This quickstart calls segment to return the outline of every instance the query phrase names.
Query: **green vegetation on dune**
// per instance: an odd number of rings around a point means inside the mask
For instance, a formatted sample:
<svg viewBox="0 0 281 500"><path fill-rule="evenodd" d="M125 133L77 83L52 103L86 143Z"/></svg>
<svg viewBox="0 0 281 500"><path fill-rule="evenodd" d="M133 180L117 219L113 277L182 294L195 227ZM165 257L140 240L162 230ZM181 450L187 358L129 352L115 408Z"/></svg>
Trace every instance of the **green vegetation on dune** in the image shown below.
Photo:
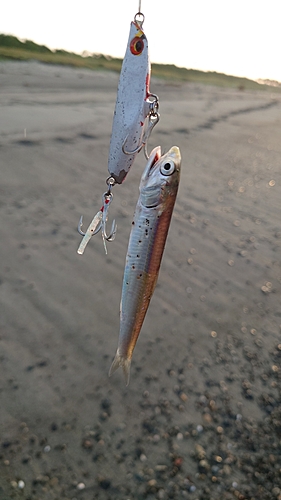
<svg viewBox="0 0 281 500"><path fill-rule="evenodd" d="M32 41L28 40L22 41L11 35L0 34L0 60L17 60L21 61L36 60L44 63L73 66L79 68L87 68L93 70L99 70L101 69L120 72L122 63L122 59L114 58L100 54L80 55L62 50L57 50L53 51L43 45L39 45ZM241 78L214 72L208 72L178 67L174 65L152 64L152 72L153 76L170 81L180 81L207 84L216 86L237 88L241 90L267 90L281 92L281 86L273 87L269 85L264 85L246 78Z"/></svg>
<svg viewBox="0 0 281 500"><path fill-rule="evenodd" d="M122 60L116 59L110 59L100 55L96 55L84 57L73 53L70 53L59 50L54 52L44 53L34 52L29 50L23 49L3 47L0 46L0 60L16 60L20 61L35 60L45 63L71 66L79 68L86 68L94 70L99 69L111 70L119 72L121 68Z"/></svg>
<svg viewBox="0 0 281 500"><path fill-rule="evenodd" d="M122 60L112 58L99 54L95 54L84 56L62 50L61 49L53 51L46 47L35 43L29 40L21 41L14 36L8 35L0 34L0 60L17 60L21 61L32 60L36 60L44 63L73 66L79 68L100 69L105 69L119 72L122 64Z"/></svg>
<svg viewBox="0 0 281 500"><path fill-rule="evenodd" d="M26 40L22 41L15 37L11 35L8 35L0 34L0 45L1 49L4 47L11 49L18 49L35 52L42 53L51 53L51 50L47 47L43 45L39 45L32 41L28 40Z"/></svg>
<svg viewBox="0 0 281 500"><path fill-rule="evenodd" d="M195 83L200 83L224 87L230 87L237 88L241 90L247 89L250 90L259 90L267 87L247 78L242 78L215 72L205 72L198 70L189 69L172 65L153 64L153 75L158 77L180 81L187 81Z"/></svg>

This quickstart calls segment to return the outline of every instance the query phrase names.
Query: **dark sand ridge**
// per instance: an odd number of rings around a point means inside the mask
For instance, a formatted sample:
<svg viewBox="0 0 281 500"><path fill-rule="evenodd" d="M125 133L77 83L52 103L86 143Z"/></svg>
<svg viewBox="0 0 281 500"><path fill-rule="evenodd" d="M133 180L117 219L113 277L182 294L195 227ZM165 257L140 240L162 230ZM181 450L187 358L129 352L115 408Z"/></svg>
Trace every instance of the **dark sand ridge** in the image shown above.
<svg viewBox="0 0 281 500"><path fill-rule="evenodd" d="M0 63L1 104L0 141L1 202L0 355L0 499L22 498L31 500L154 499L281 499L281 336L280 197L281 173L281 97L267 92L246 92L189 84L171 84L152 80L151 90L159 95L161 118L150 139L149 149L160 144L165 151L178 144L182 154L181 184L157 286L132 361L130 386L126 389L121 370L108 379L108 371L116 349L119 330L119 308L124 262L140 176L146 161L141 153L123 185L115 187L110 216L117 219L118 232L105 257L100 235L92 239L83 257L76 254L80 239L76 227L81 213L87 225L99 207L107 175L107 158L118 75L29 63Z"/></svg>

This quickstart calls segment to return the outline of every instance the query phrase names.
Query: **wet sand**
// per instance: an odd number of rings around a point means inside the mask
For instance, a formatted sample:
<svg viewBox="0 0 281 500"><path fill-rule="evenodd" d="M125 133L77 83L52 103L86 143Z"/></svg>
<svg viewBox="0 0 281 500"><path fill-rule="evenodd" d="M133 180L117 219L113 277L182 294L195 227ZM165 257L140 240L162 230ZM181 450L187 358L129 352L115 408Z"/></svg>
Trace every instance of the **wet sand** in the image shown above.
<svg viewBox="0 0 281 500"><path fill-rule="evenodd" d="M82 257L76 254L81 239L76 229L81 215L87 225L100 206L107 174L107 159L118 78L116 74L49 66L36 63L0 62L0 170L1 174L0 229L1 246L0 311L0 500L19 498L29 500L187 499L196 500L227 499L281 500L281 221L281 95L264 92L252 92L152 80L151 91L159 95L161 119L150 139L148 149L160 144L164 152L176 144L182 152L181 183L157 285L132 361L130 385L126 388L121 370L108 379L108 371L116 349L119 330L119 309L124 263L132 217L138 194L139 179L146 162L141 152L123 185L115 187L110 213L119 226L115 242L109 243L106 257L100 235L93 237Z"/></svg>

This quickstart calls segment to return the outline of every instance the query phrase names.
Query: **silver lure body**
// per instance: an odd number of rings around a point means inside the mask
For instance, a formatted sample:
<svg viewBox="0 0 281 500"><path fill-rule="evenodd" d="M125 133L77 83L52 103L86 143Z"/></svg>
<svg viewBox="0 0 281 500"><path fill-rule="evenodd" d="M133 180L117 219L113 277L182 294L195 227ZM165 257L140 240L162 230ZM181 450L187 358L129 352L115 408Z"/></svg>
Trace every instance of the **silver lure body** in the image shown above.
<svg viewBox="0 0 281 500"><path fill-rule="evenodd" d="M149 85L151 68L149 59L147 39L140 25L133 21L131 24L127 47L121 70L114 113L110 145L108 164L108 169L110 176L114 178L115 182L121 184L125 178L135 158L137 151L132 154L124 153L123 146L130 152L136 150L141 143L144 132L145 121L149 113L150 108L149 95Z"/></svg>

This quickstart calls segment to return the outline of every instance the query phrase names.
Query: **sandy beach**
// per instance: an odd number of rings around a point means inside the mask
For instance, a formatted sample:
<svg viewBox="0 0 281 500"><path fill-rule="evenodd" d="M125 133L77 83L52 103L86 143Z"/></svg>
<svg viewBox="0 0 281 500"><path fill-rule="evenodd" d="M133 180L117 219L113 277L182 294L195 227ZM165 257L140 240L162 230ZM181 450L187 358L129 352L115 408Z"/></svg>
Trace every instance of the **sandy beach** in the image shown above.
<svg viewBox="0 0 281 500"><path fill-rule="evenodd" d="M83 256L76 254L81 238L76 229L81 214L87 226L101 205L101 198L106 188L108 150L118 81L118 74L39 64L35 62L0 62L0 237L1 241L0 308L0 500L137 500L148 499L233 500L281 500L281 167L281 95L151 79L151 91L159 96L161 119L149 139L148 151L159 144L164 152L174 145L180 146L182 162L180 187L157 285L132 360L130 385L126 387L121 369L108 379L108 371L116 350L119 331L119 307L126 250L141 175L146 162L141 152L123 185L115 187L109 218L116 219L118 229L115 241L109 244L106 257L100 234L92 238Z"/></svg>

